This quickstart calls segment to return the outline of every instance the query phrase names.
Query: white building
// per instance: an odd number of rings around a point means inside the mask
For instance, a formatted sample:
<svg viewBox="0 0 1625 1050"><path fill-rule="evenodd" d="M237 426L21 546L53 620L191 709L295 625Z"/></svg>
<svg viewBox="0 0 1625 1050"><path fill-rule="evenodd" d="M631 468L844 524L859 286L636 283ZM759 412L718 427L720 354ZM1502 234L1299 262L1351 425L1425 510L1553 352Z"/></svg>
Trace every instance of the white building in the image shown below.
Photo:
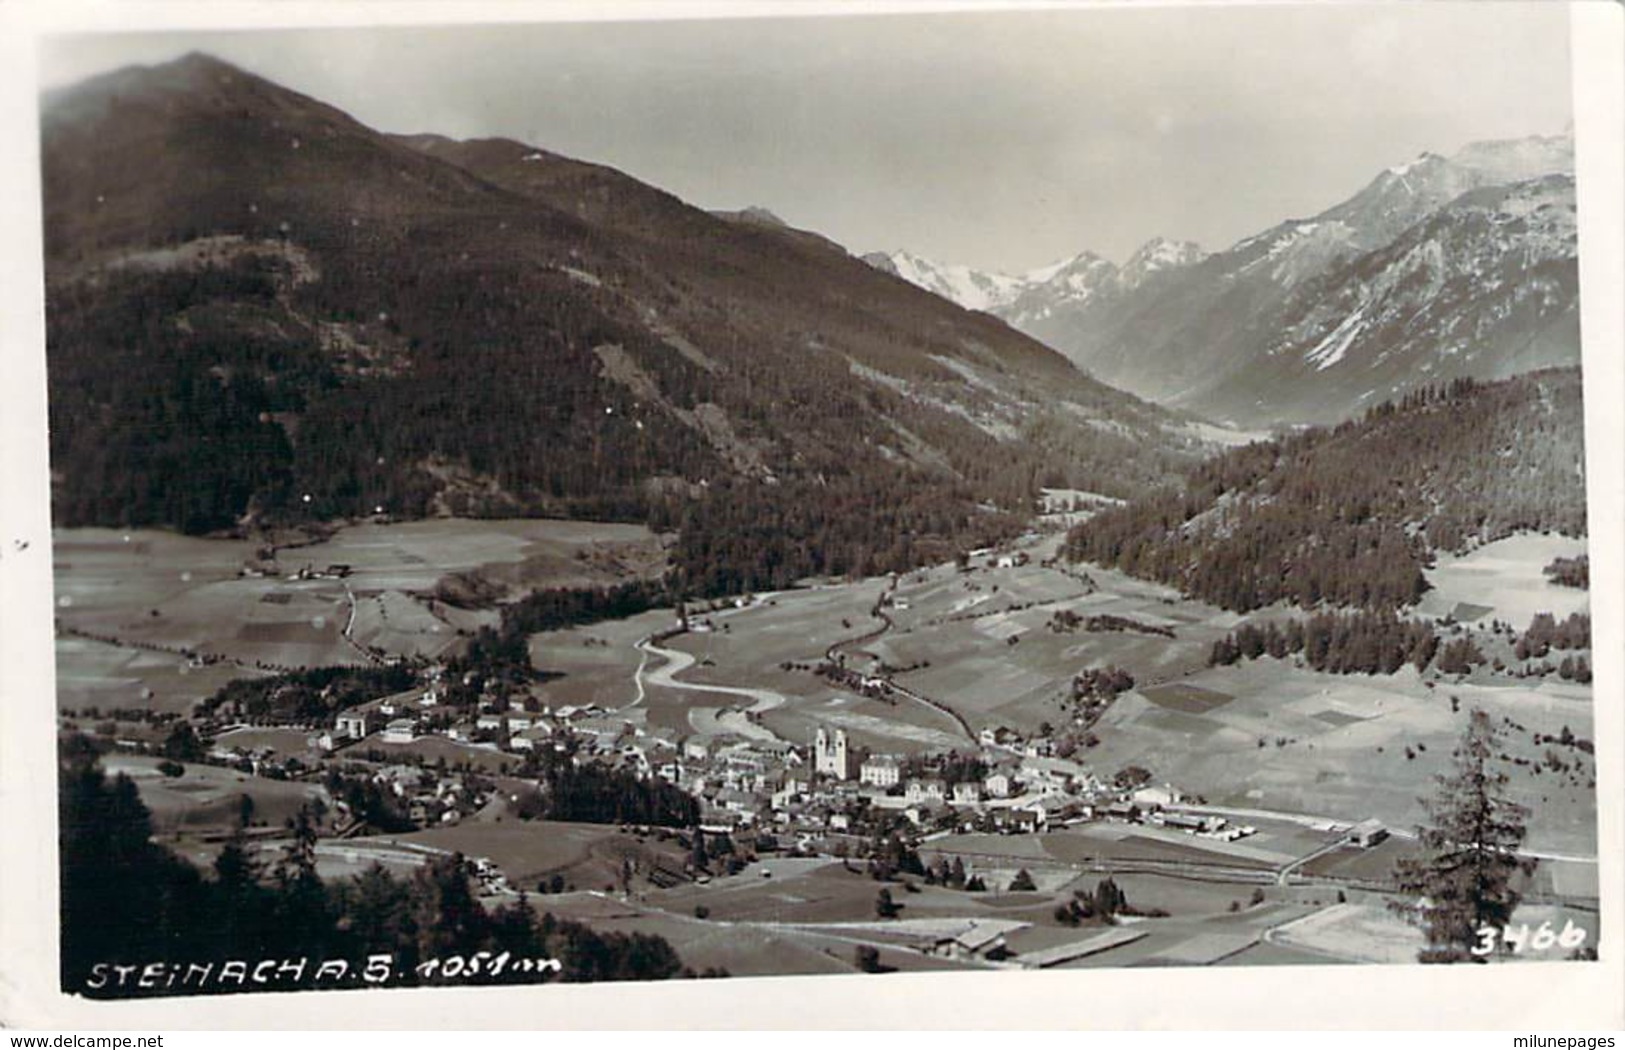
<svg viewBox="0 0 1625 1050"><path fill-rule="evenodd" d="M1147 786L1134 791L1131 796L1133 802L1145 809L1151 809L1165 807L1171 805L1178 800L1178 793L1168 785L1161 786Z"/></svg>
<svg viewBox="0 0 1625 1050"><path fill-rule="evenodd" d="M853 779L858 770L856 756L849 748L845 730L837 728L832 738L821 725L816 732L814 743L814 772L843 781Z"/></svg>
<svg viewBox="0 0 1625 1050"><path fill-rule="evenodd" d="M900 765L893 756L877 756L865 760L859 767L859 782L884 789L896 786L900 781Z"/></svg>
<svg viewBox="0 0 1625 1050"><path fill-rule="evenodd" d="M1362 848L1370 848L1384 841L1389 835L1388 831L1377 818L1370 818L1355 825L1350 833L1350 840L1356 845Z"/></svg>
<svg viewBox="0 0 1625 1050"><path fill-rule="evenodd" d="M910 803L939 803L946 800L948 792L946 783L940 779L931 778L922 780L912 780L908 783L905 793L905 799Z"/></svg>
<svg viewBox="0 0 1625 1050"><path fill-rule="evenodd" d="M339 714L335 723L334 735L339 738L354 739L358 740L367 736L370 731L370 720L367 713L363 711L352 711Z"/></svg>

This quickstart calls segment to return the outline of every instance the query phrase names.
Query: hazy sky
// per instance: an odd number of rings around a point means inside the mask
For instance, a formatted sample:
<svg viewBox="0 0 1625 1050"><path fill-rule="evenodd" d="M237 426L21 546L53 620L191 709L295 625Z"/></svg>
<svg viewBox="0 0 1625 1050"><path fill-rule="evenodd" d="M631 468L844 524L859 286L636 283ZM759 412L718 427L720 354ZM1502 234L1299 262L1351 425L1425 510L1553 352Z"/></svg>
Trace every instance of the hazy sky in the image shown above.
<svg viewBox="0 0 1625 1050"><path fill-rule="evenodd" d="M133 62L149 63L198 48L337 106L382 131L509 136L561 153L610 164L706 208L768 207L790 223L822 232L856 251L903 247L942 261L1020 271L1088 248L1119 260L1153 235L1195 240L1215 250L1286 218L1319 212L1423 149L1449 154L1470 140L1559 132L1571 116L1567 15L1560 3L1430 3L1133 8L860 17L59 37L42 45L42 75L49 86Z"/></svg>

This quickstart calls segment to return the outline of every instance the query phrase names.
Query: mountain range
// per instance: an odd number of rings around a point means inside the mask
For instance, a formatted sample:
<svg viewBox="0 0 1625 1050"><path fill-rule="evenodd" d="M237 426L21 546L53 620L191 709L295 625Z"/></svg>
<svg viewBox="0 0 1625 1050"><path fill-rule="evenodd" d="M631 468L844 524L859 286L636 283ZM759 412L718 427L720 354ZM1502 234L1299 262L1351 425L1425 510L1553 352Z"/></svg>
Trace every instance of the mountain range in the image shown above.
<svg viewBox="0 0 1625 1050"><path fill-rule="evenodd" d="M1577 264L1572 133L1473 144L1447 158L1430 152L1380 173L1356 195L1310 218L1288 220L1211 255L1192 244L1154 238L1120 267L1089 251L1021 276L941 266L901 251L864 257L873 265L973 309L989 311L1065 354L1096 377L1150 399L1244 426L1334 421L1423 385L1459 377L1494 379L1542 367L1578 363Z"/></svg>
<svg viewBox="0 0 1625 1050"><path fill-rule="evenodd" d="M792 229L762 209L713 215L613 169L513 141L380 134L328 105L197 53L161 66L125 68L44 97L42 127L53 492L59 524L158 524L202 532L365 515L544 513L646 520L699 542L700 523L751 507L779 531L733 561L757 565L752 582L782 582L788 574L905 564L1026 518L1042 486L1077 487L1120 497L1163 481L1208 448L1184 418L1098 382L1028 335L882 274L818 234Z"/></svg>

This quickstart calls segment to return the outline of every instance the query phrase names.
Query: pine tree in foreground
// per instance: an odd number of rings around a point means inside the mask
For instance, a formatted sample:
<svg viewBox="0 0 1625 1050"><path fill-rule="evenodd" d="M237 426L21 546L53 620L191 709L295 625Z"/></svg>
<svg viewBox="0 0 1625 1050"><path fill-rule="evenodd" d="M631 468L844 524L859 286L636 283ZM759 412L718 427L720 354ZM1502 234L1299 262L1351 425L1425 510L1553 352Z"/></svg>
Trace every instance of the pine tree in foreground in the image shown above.
<svg viewBox="0 0 1625 1050"><path fill-rule="evenodd" d="M1496 729L1483 709L1474 709L1460 744L1453 752L1456 767L1450 775L1437 775L1437 793L1425 802L1432 824L1418 828L1423 855L1398 862L1395 879L1406 898L1393 904L1394 909L1419 921L1426 931L1427 945L1418 956L1421 962L1453 962L1483 960L1482 944L1496 944L1521 898L1511 883L1518 870L1532 871L1534 861L1525 861L1516 853L1524 838L1526 810L1506 797L1507 774L1491 767L1500 743Z"/></svg>

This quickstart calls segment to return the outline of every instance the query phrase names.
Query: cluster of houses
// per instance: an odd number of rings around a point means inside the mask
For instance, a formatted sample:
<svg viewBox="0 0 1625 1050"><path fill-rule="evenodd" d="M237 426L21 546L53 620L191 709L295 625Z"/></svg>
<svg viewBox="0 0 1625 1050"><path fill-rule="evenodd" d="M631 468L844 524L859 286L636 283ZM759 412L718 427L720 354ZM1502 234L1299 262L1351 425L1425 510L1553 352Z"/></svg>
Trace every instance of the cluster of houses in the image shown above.
<svg viewBox="0 0 1625 1050"><path fill-rule="evenodd" d="M1029 833L1090 820L1135 821L1227 841L1246 836L1252 828L1230 825L1221 817L1178 810L1179 795L1172 787L1144 785L1129 790L1101 780L1084 764L1056 755L1048 737L1027 737L999 725L980 730L974 778L944 756L909 757L871 753L853 744L844 728L819 726L805 748L774 738L742 738L733 734L688 733L649 724L646 708L610 711L592 704L534 708L534 700L482 704L476 715L447 708L439 675L431 671L418 688L344 711L313 743L330 751L364 740L409 745L437 736L458 746L522 756L546 748L570 752L573 762L616 766L641 779L659 777L699 799L703 824L716 828L758 828L797 833L861 833L868 818L899 815L923 830L957 827L1012 833ZM411 793L412 817L427 823L456 821L469 810L468 800L446 799L443 787L433 798Z"/></svg>
<svg viewBox="0 0 1625 1050"><path fill-rule="evenodd" d="M530 709L534 701L512 701L505 710L487 702L476 715L448 709L439 676L431 672L420 687L340 712L331 727L310 740L316 748L332 752L363 741L410 746L437 737L456 745L522 757L545 747L571 751L576 763L594 762L622 768L640 778L659 777L684 789L701 802L703 821L714 827L774 826L797 830L849 831L864 808L897 812L921 827L941 826L959 815L991 829L1018 832L1035 831L1062 821L1088 818L1095 804L1115 795L1080 763L1053 756L1047 740L1024 741L1006 728L986 729L981 738L987 774L972 780L934 775L932 761L869 753L852 745L844 729L819 727L807 748L780 740L693 733L648 724L646 709L609 711L592 704ZM462 809L415 798L430 823Z"/></svg>
<svg viewBox="0 0 1625 1050"><path fill-rule="evenodd" d="M310 580L343 579L352 575L352 567L348 564L335 563L319 569L312 563L286 575L287 580L303 581ZM238 569L238 576L248 578L273 578L280 575L278 567L273 557L247 561Z"/></svg>
<svg viewBox="0 0 1625 1050"><path fill-rule="evenodd" d="M396 798L412 822L422 827L452 825L478 812L492 802L493 792L456 773L437 774L418 765L400 763L380 767L370 774L371 780ZM348 812L343 801L336 803L342 814Z"/></svg>
<svg viewBox="0 0 1625 1050"><path fill-rule="evenodd" d="M680 735L670 729L644 733L644 712L616 714L594 704L535 707L530 700L513 700L502 706L487 697L477 713L467 713L447 707L439 672L430 671L426 685L345 710L337 716L332 727L310 740L314 747L330 752L370 738L384 744L408 745L437 736L455 744L518 756L548 748L563 750L567 737L580 756L605 759L629 759L642 776L655 771L651 754L663 747L675 753Z"/></svg>
<svg viewBox="0 0 1625 1050"><path fill-rule="evenodd" d="M818 726L805 748L777 738L684 732L649 724L645 708L608 711L592 704L531 710L519 703L470 715L447 708L438 679L431 676L421 687L341 712L312 743L331 752L362 741L411 745L439 738L454 745L521 757L544 747L570 752L572 762L615 766L640 779L659 777L698 799L702 826L715 832L748 830L802 838L868 834L879 820L891 825L899 816L924 832L953 829L1032 834L1088 821L1129 822L1231 842L1255 833L1253 828L1186 804L1172 786L1148 784L1127 788L1100 779L1084 764L1056 755L1045 737L1026 738L1004 727L988 727L978 735L978 754L907 756L871 753L853 743L844 728ZM492 802L488 795L456 775L434 775L417 763L381 765L372 777L401 801L412 822L424 827L456 823ZM1348 842L1366 849L1383 841L1388 831L1374 819L1350 828ZM276 758L234 750L210 757L254 764L255 773Z"/></svg>
<svg viewBox="0 0 1625 1050"><path fill-rule="evenodd" d="M1014 747L984 751L985 776L948 778L943 757L908 760L896 755L867 754L852 745L843 729L818 727L810 744L810 775L787 777L762 818L799 827L822 825L830 830L849 830L855 809L897 813L921 828L966 824L1005 832L1031 832L1061 823L1090 818L1094 803L1112 792L1082 765L1035 750L1029 755Z"/></svg>
<svg viewBox="0 0 1625 1050"><path fill-rule="evenodd" d="M500 705L487 697L476 714L447 706L440 672L431 670L416 688L343 711L311 744L330 753L362 741L409 746L437 737L454 745L522 757L544 748L571 752L573 762L617 766L640 778L660 777L699 799L705 824L716 827L768 827L797 832L859 832L865 811L898 814L923 829L963 825L1018 834L1116 813L1128 796L1100 780L1083 764L1055 755L1047 737L1027 739L1005 727L989 727L979 734L981 776L946 775L942 758L873 754L853 745L844 729L819 726L806 748L779 739L696 733L648 724L646 708L608 710L591 704L538 707L530 697ZM466 808L414 796L413 820L455 820Z"/></svg>

